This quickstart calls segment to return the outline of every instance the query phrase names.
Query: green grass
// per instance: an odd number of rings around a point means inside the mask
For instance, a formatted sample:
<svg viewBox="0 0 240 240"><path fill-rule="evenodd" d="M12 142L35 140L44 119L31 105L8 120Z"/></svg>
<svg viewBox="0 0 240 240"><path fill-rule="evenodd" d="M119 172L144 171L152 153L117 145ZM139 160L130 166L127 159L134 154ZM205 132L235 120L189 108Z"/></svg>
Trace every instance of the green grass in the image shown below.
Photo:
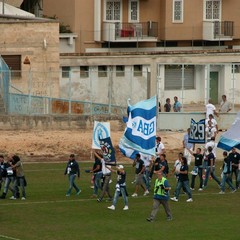
<svg viewBox="0 0 240 240"><path fill-rule="evenodd" d="M180 195L179 203L169 202L173 215L173 221L167 223L165 213L161 206L156 219L152 224L146 221L152 207L152 196L133 198L129 197L129 211L123 211L123 202L120 197L115 212L107 209L110 204L105 202L98 203L95 199L91 199L92 191L90 187L90 181L91 175L84 172L85 169L89 169L93 165L90 163L80 163L81 171L81 177L77 184L82 188L82 193L76 197L75 192L68 199L65 195L68 187L68 179L63 174L66 165L62 163L36 163L24 165L26 178L28 182L27 190L27 201L18 200L12 201L8 199L0 200L0 239L41 240L90 239L124 239L128 240L135 239L202 239L234 239L238 239L238 231L240 215L240 209L239 192L232 194L218 195L219 189L213 180L209 180L209 186L204 192L193 191L193 196L194 202L190 203L186 203L187 195ZM134 185L130 183L134 178L134 169L130 166L126 165L127 177L127 188L130 196L134 190ZM114 194L116 175L114 174L112 178L111 190ZM172 187L174 190L176 183L174 177L168 177ZM196 188L198 185L198 179L196 179ZM227 188L226 193L230 192Z"/></svg>

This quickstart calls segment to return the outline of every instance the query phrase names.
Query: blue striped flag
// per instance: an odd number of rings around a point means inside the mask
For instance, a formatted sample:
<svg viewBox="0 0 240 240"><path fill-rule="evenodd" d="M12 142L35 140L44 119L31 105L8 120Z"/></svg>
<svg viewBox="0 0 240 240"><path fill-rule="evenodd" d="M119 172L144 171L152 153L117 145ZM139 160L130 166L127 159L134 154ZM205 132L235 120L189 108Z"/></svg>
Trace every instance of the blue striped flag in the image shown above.
<svg viewBox="0 0 240 240"><path fill-rule="evenodd" d="M126 156L131 158L136 155L137 152L144 153L150 155L155 155L156 128L156 110L157 112L156 103L156 96L151 98L140 102L132 106L129 103L128 110L128 119L125 131L123 136L120 141L119 147L122 153Z"/></svg>
<svg viewBox="0 0 240 240"><path fill-rule="evenodd" d="M224 133L221 136L219 141L217 145L217 147L227 151L229 151L233 148L235 148L240 149L240 112L238 112L235 120L232 124L230 128Z"/></svg>

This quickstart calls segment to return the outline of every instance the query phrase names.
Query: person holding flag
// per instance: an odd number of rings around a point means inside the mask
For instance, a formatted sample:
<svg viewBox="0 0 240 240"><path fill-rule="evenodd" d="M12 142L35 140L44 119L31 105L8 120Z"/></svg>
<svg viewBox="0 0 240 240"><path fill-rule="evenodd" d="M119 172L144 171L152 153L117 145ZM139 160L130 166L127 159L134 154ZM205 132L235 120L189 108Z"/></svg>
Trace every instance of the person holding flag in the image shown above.
<svg viewBox="0 0 240 240"><path fill-rule="evenodd" d="M105 195L106 194L108 195L109 199L109 201L112 201L112 196L110 192L109 184L111 179L111 171L106 167L105 162L103 158L103 157L99 156L101 155L95 151L94 150L94 154L96 158L97 158L101 161L102 165L103 182L102 185L102 191L98 199L96 200L99 202L101 202Z"/></svg>

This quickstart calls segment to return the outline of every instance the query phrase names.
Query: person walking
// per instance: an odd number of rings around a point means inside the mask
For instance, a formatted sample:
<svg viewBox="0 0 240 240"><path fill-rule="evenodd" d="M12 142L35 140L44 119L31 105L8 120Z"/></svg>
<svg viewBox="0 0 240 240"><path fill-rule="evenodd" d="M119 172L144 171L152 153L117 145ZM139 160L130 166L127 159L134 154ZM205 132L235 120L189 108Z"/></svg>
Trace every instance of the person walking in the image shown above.
<svg viewBox="0 0 240 240"><path fill-rule="evenodd" d="M187 130L187 133L184 134L182 144L183 144L184 154L183 152L184 156L185 157L186 157L188 165L192 164L191 163L192 157L190 151L194 151L195 145L194 143L189 143L190 129L189 127Z"/></svg>
<svg viewBox="0 0 240 240"><path fill-rule="evenodd" d="M169 191L171 188L166 177L164 177L162 172L158 172L157 174L157 178L155 181L154 189L153 204L152 210L150 215L147 219L147 221L151 222L154 221L155 218L159 209L159 207L161 204L164 208L167 218L168 221L172 220L172 214L168 204L169 196Z"/></svg>
<svg viewBox="0 0 240 240"><path fill-rule="evenodd" d="M76 191L76 193L78 196L81 192L81 189L76 185L75 181L76 177L80 178L80 172L79 165L75 159L75 155L73 154L71 154L66 167L64 175L68 175L69 181L69 188L66 194L67 197L69 197L71 193L73 187Z"/></svg>
<svg viewBox="0 0 240 240"><path fill-rule="evenodd" d="M112 201L112 196L110 192L110 188L109 186L111 178L111 171L109 169L111 166L106 167L104 159L95 151L94 153L95 157L96 157L101 161L102 165L103 182L102 187L102 191L98 199L96 200L99 202L101 202L105 195L106 194L108 195L109 201Z"/></svg>
<svg viewBox="0 0 240 240"><path fill-rule="evenodd" d="M15 155L12 157L13 161L11 165L12 169L14 169L16 172L16 176L14 182L14 195L9 199L14 200L16 200L19 194L19 187L20 187L22 195L21 201L22 200L26 200L26 193L25 188L27 184L26 181L24 173L22 161L20 160L19 156Z"/></svg>
<svg viewBox="0 0 240 240"><path fill-rule="evenodd" d="M207 165L206 168L206 173L204 183L203 185L205 189L206 188L208 183L209 176L211 176L217 183L220 188L221 184L220 180L216 177L215 172L215 161L216 157L214 155L212 151L213 150L211 146L209 146L208 149L208 154L205 158L206 164Z"/></svg>
<svg viewBox="0 0 240 240"><path fill-rule="evenodd" d="M7 158L4 158L3 167L3 176L5 179L4 185L4 189L1 196L0 195L0 199L5 199L9 189L12 193L14 196L14 189L10 184L12 183L13 185L16 177L16 173L13 169L12 167L13 161L12 157L14 156L12 155L8 155Z"/></svg>
<svg viewBox="0 0 240 240"><path fill-rule="evenodd" d="M132 197L136 197L138 196L138 192L140 185L144 191L144 196L148 195L149 193L149 192L144 185L143 177L144 175L145 170L145 166L143 160L141 160L140 156L142 156L138 153L137 152L136 157L133 163L133 167L135 167L135 190L133 194L132 193Z"/></svg>
<svg viewBox="0 0 240 240"><path fill-rule="evenodd" d="M94 177L93 180L94 184L94 188L93 195L90 197L95 198L98 196L98 189L102 190L102 187L101 182L103 174L102 173L102 163L100 159L95 156L94 155L94 159L95 159L92 169L88 172L93 173Z"/></svg>
<svg viewBox="0 0 240 240"><path fill-rule="evenodd" d="M203 154L201 154L201 148L197 148L196 151L196 153L190 152L194 157L195 159L193 171L191 172L192 176L191 183L191 190L195 190L195 179L197 176L198 174L199 178L199 189L197 190L202 191L203 189L203 180L202 176L203 168Z"/></svg>
<svg viewBox="0 0 240 240"><path fill-rule="evenodd" d="M233 177L234 174L235 176L236 183L235 184L237 190L239 188L239 184L238 177L240 174L239 169L240 159L240 155L237 151L236 148L232 148L232 150L230 154L229 155L230 160L232 163L232 171L230 175L230 179L232 183Z"/></svg>
<svg viewBox="0 0 240 240"><path fill-rule="evenodd" d="M116 188L114 196L112 205L108 207L108 209L113 210L115 210L116 206L119 196L122 196L124 201L124 207L123 209L124 211L129 209L128 204L128 195L126 187L126 173L123 165L119 165L116 170L112 168L110 168L106 167L112 172L118 173L117 174L117 181Z"/></svg>
<svg viewBox="0 0 240 240"><path fill-rule="evenodd" d="M232 165L231 159L228 157L228 153L225 151L224 150L223 155L224 159L222 169L222 174L221 191L220 190L219 194L224 194L225 192L225 183L227 183L232 191L232 193L236 192L236 190L233 185L231 181L231 177Z"/></svg>
<svg viewBox="0 0 240 240"><path fill-rule="evenodd" d="M191 189L190 189L189 185L188 170L188 166L186 157L182 157L181 161L181 165L179 173L179 176L176 189L174 194L176 195L170 200L177 202L179 201L179 197L181 188L184 187L185 190L188 196L188 200L187 198L186 202L193 202Z"/></svg>

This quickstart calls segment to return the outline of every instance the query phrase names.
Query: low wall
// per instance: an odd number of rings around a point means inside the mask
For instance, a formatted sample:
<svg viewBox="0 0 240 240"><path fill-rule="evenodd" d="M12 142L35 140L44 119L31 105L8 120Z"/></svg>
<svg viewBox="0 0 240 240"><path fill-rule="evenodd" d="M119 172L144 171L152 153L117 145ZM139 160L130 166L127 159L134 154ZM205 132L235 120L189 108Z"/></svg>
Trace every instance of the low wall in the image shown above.
<svg viewBox="0 0 240 240"><path fill-rule="evenodd" d="M122 120L122 116L102 115L90 116L68 115L51 115L39 116L17 115L0 115L0 130L19 130L38 129L42 130L65 129L92 129L95 120L98 121L111 121L111 130L124 130L125 126ZM190 127L191 117L196 121L206 118L204 113L189 112L179 113L170 113L159 113L157 120L157 131L166 130L176 131L181 130L185 130ZM219 129L227 130L235 120L237 113L228 113L224 114L220 114L216 119L218 123Z"/></svg>
<svg viewBox="0 0 240 240"><path fill-rule="evenodd" d="M172 112L168 113L162 112L158 114L157 125L157 129L160 130L170 130L174 131L181 130L185 130L190 127L191 119L198 121L205 118L205 113L201 112L182 112L178 113ZM226 130L232 125L237 115L236 111L231 113L223 113L219 114L219 116L215 118L218 124L218 128L224 130Z"/></svg>
<svg viewBox="0 0 240 240"><path fill-rule="evenodd" d="M2 115L0 118L0 130L28 130L32 129L45 130L61 130L74 129L93 129L94 121L111 121L111 130L124 130L124 123L122 123L122 117L121 119L114 116L105 115L103 116L95 116L97 117L89 116L79 116L69 115L65 116L61 115L47 116L35 116L13 115Z"/></svg>

